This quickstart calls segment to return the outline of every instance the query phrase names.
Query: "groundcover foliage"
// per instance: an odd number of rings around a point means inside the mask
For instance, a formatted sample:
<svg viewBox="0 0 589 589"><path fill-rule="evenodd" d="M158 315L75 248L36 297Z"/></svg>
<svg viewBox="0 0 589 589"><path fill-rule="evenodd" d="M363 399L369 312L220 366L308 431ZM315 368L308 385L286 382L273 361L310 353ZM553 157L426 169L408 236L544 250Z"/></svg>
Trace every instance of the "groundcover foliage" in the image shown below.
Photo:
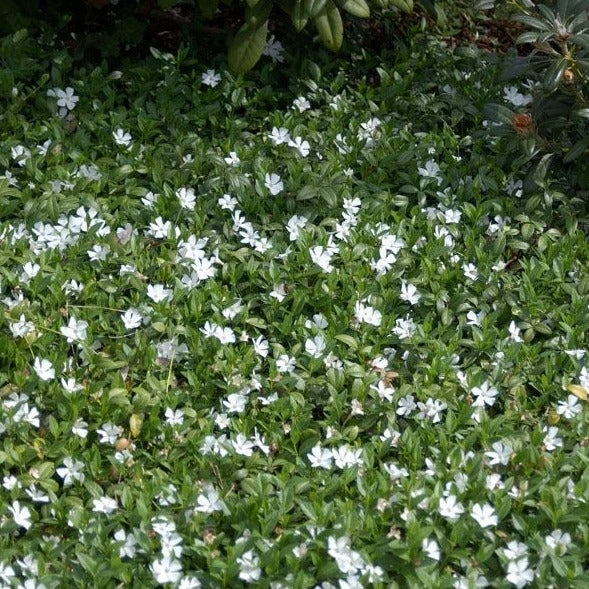
<svg viewBox="0 0 589 589"><path fill-rule="evenodd" d="M436 40L421 35L406 54L370 70L350 84L347 71L305 60L287 90L271 86L281 64L267 65L249 83L208 67L183 66L184 56L159 53L123 71L72 68L65 53L36 41L51 67L47 84L19 69L2 118L1 174L0 463L0 579L3 587L341 587L588 587L589 509L586 342L589 296L584 220L575 199L551 189L549 181L522 195L526 169L500 170L493 157L500 147L481 115L485 102L510 101L526 89L498 87L494 69L481 58L464 60Z"/></svg>

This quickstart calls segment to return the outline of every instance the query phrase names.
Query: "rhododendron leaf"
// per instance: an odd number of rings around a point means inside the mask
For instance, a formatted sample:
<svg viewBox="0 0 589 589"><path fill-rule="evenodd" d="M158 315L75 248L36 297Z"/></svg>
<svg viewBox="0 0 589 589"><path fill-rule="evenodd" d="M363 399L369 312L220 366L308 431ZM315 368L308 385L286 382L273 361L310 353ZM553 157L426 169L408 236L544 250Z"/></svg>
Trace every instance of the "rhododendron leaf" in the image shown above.
<svg viewBox="0 0 589 589"><path fill-rule="evenodd" d="M338 9L332 0L327 0L324 6L314 19L314 22L323 43L327 48L333 51L337 51L341 46L343 39L343 25L340 13Z"/></svg>

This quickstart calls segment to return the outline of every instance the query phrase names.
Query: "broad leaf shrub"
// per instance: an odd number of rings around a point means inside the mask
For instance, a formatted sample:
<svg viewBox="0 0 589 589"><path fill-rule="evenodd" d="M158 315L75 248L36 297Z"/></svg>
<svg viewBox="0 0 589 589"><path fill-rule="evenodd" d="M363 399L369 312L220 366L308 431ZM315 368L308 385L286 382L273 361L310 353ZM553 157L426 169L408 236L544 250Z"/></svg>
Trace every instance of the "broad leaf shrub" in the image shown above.
<svg viewBox="0 0 589 589"><path fill-rule="evenodd" d="M234 74L244 73L252 68L262 56L265 48L272 45L274 35L268 32L270 21L278 21L285 16L296 32L301 32L308 24L312 26L325 47L336 53L342 47L345 26L344 13L353 17L365 19L372 17L376 19L391 18L399 20L399 15L411 13L414 8L413 0L227 0L199 0L189 3L173 0L137 0L122 0L115 2L107 0L90 0L73 3L53 0L47 8L38 0L28 0L22 5L12 0L7 0L7 7L3 16L18 24L19 28L26 28L26 23L13 14L19 12L29 18L36 18L44 10L49 10L53 19L85 17L91 26L97 14L108 24L117 23L116 27L111 27L107 35L100 34L91 27L82 38L74 40L74 44L90 47L105 57L113 57L126 46L135 44L150 34L146 22L152 19L172 20L172 26L197 31L195 43L206 42L206 23L213 20L217 32L225 33L229 46L227 55L229 66ZM182 4L186 10L185 16L173 18L162 11ZM425 3L431 12L435 12L435 1L431 0ZM195 20L191 27L186 26L189 19ZM157 39L152 39L151 44L156 44Z"/></svg>
<svg viewBox="0 0 589 589"><path fill-rule="evenodd" d="M102 67L73 70L61 49L38 45L54 66L48 86L39 92L36 72L17 80L2 118L3 143L0 152L0 457L0 577L5 587L170 587L357 588L583 587L589 583L587 356L589 247L576 203L564 196L557 215L538 191L521 197L522 170L507 174L495 164L492 137L474 134L482 124L481 105L500 93L493 68L458 57L437 40L419 36L404 56L380 63L376 85L371 70L353 86L345 64L332 73L322 64L304 60L286 88L261 75L245 82L207 64L184 69L180 57L158 52L121 72Z"/></svg>
<svg viewBox="0 0 589 589"><path fill-rule="evenodd" d="M589 3L585 0L565 0L554 2L533 2L526 0L512 3L516 9L513 19L527 29L517 37L517 45L524 51L523 55L506 57L503 69L503 77L517 84L508 88L505 94L506 103L489 105L488 114L499 126L496 131L507 137L506 150L508 157L519 154L518 161L535 161L531 182L544 182L550 164L556 162L555 171L566 184L578 189L589 190L589 175L587 166L583 163L589 153L589 110L587 101L589 86Z"/></svg>

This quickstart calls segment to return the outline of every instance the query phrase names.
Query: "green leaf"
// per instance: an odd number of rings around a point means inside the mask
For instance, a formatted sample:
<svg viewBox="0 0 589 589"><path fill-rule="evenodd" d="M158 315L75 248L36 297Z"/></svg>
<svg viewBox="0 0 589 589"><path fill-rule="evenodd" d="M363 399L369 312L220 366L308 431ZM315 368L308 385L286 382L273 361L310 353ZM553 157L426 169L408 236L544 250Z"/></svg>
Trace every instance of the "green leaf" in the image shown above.
<svg viewBox="0 0 589 589"><path fill-rule="evenodd" d="M576 142L573 146L564 157L563 160L566 163L572 162L584 154L589 147L589 137L584 137Z"/></svg>
<svg viewBox="0 0 589 589"><path fill-rule="evenodd" d="M544 184L544 180L547 174L551 161L553 154L545 154L541 159L536 168L534 172L534 181L538 186L542 186Z"/></svg>
<svg viewBox="0 0 589 589"><path fill-rule="evenodd" d="M327 0L303 0L305 12L309 18L314 18L322 11L326 4Z"/></svg>
<svg viewBox="0 0 589 589"><path fill-rule="evenodd" d="M349 13L360 18L368 18L370 15L370 9L368 5L365 0L337 0L338 5L344 10Z"/></svg>
<svg viewBox="0 0 589 589"><path fill-rule="evenodd" d="M228 56L229 67L232 72L237 74L249 71L257 62L261 57L266 41L268 29L268 18L272 5L270 1L266 0L256 5L255 9L248 12L246 21L239 30L232 41L229 47Z"/></svg>
<svg viewBox="0 0 589 589"><path fill-rule="evenodd" d="M304 3L304 0L295 0L291 15L291 20L296 30L300 31L304 28L308 21L309 15Z"/></svg>
<svg viewBox="0 0 589 589"><path fill-rule="evenodd" d="M413 11L414 5L413 0L390 0L390 4L396 7L402 11L407 13L411 13Z"/></svg>
<svg viewBox="0 0 589 589"><path fill-rule="evenodd" d="M95 574L97 567L97 561L91 557L87 554L83 552L81 546L76 546L75 550L78 560L80 564L85 570L91 574Z"/></svg>
<svg viewBox="0 0 589 589"><path fill-rule="evenodd" d="M327 0L323 8L315 18L314 22L323 43L327 48L333 51L337 51L341 46L343 39L343 25L340 13L332 0Z"/></svg>
<svg viewBox="0 0 589 589"><path fill-rule="evenodd" d="M216 12L219 4L218 0L197 0L199 8L203 15L205 19L212 19Z"/></svg>
<svg viewBox="0 0 589 589"><path fill-rule="evenodd" d="M544 86L547 90L552 90L556 88L560 82L562 78L563 74L565 70L568 66L568 59L561 59L548 68L543 82Z"/></svg>
<svg viewBox="0 0 589 589"><path fill-rule="evenodd" d="M339 334L335 336L335 340L336 339L342 342L347 345L347 346L353 350L357 350L358 348L358 343L356 339L349 335L345 334Z"/></svg>
<svg viewBox="0 0 589 589"><path fill-rule="evenodd" d="M527 26L538 30L547 31L552 30L549 24L537 18L526 15L517 15L513 18Z"/></svg>

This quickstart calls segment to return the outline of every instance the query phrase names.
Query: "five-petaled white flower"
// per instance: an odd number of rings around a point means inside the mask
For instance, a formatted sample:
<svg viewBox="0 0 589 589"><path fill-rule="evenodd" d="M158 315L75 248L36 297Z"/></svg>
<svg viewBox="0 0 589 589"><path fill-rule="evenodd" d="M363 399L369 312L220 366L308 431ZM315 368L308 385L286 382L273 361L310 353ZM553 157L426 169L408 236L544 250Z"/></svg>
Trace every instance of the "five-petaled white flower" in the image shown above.
<svg viewBox="0 0 589 589"><path fill-rule="evenodd" d="M284 185L279 175L274 173L266 173L264 182L266 187L269 191L271 195L275 196L279 194L284 190Z"/></svg>
<svg viewBox="0 0 589 589"><path fill-rule="evenodd" d="M47 359L41 359L37 356L34 361L33 367L37 375L41 380L46 381L52 380L55 376L55 370L51 362Z"/></svg>
<svg viewBox="0 0 589 589"><path fill-rule="evenodd" d="M216 87L220 82L222 78L220 74L211 69L209 69L201 75L201 82L205 85L211 87Z"/></svg>
<svg viewBox="0 0 589 589"><path fill-rule="evenodd" d="M498 518L493 508L490 504L486 503L487 504L477 504L473 505L471 512L471 516L478 524L481 528L492 527L496 526L498 522Z"/></svg>

